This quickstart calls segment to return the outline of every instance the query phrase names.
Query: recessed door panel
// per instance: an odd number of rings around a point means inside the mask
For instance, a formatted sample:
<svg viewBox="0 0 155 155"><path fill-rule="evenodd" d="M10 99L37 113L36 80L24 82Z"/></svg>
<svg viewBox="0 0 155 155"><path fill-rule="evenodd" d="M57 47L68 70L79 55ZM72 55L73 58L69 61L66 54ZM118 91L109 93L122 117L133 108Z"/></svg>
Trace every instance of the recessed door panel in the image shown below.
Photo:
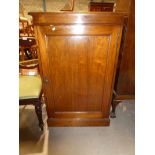
<svg viewBox="0 0 155 155"><path fill-rule="evenodd" d="M69 112L96 111L101 111L103 101L104 85L104 81L106 73L107 58L110 42L110 35L103 36L48 36L46 44L47 44L47 56L49 60L49 76L51 80L51 85L52 89L51 95L53 95L53 102L55 112Z"/></svg>

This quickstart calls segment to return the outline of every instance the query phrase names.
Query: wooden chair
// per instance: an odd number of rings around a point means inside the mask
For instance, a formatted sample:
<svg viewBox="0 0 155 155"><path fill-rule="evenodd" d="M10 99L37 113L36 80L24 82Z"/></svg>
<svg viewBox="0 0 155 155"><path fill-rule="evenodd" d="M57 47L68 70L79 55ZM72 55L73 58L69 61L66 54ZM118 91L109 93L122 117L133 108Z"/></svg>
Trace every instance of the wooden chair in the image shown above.
<svg viewBox="0 0 155 155"><path fill-rule="evenodd" d="M19 36L21 37L22 36L26 36L31 37L29 36L34 36L34 32L33 25L31 24L29 24L28 19L25 17L19 17Z"/></svg>
<svg viewBox="0 0 155 155"><path fill-rule="evenodd" d="M35 73L35 70L33 76L32 74L32 70L35 69L37 69L38 65L38 64L37 60L30 60L21 62L20 63L19 65L21 73L19 76L19 105L31 105L31 104L35 106L35 112L36 112L39 123L39 127L43 130L44 122L43 124L42 115L42 103L41 99L42 95L42 82L40 76L37 71ZM31 70L29 72L25 73L24 74L21 70L23 69L27 70Z"/></svg>
<svg viewBox="0 0 155 155"><path fill-rule="evenodd" d="M33 37L20 37L19 40L19 60L24 61L22 60L36 59L38 58L37 54L37 50L36 39Z"/></svg>

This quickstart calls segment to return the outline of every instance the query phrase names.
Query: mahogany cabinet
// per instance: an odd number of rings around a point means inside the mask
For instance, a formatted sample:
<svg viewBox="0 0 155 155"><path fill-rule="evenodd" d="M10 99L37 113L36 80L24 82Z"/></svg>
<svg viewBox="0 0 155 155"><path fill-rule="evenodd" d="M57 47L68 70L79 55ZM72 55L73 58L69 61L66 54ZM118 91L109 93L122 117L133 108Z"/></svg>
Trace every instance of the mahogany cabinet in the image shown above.
<svg viewBox="0 0 155 155"><path fill-rule="evenodd" d="M95 2L92 0L91 1L89 4L89 10L92 11L98 11L102 12L109 11L113 11L119 13L123 12L127 15L124 23L121 44L119 59L119 61L117 67L117 72L115 80L115 86L114 91L115 89L115 95L114 99L118 101L120 101L126 99L134 99L135 91L135 0L114 0L114 3L107 3L107 4L104 2ZM113 7L114 5L115 2L115 9L110 9L106 10L101 8L105 6Z"/></svg>
<svg viewBox="0 0 155 155"><path fill-rule="evenodd" d="M117 0L116 7L116 12L126 12L127 14L127 20L124 27L124 33L123 33L121 49L119 59L120 61L118 65L118 70L116 78L115 87L116 95L116 99L120 100L125 99L133 99L135 94L135 0Z"/></svg>
<svg viewBox="0 0 155 155"><path fill-rule="evenodd" d="M39 47L39 53L40 67L43 84L43 89L45 94L48 119L47 121L49 126L107 126L111 123L109 117L115 74L121 38L124 19L124 14L120 13L75 13L71 12L59 13L50 13L28 13L33 16L33 21Z"/></svg>
<svg viewBox="0 0 155 155"><path fill-rule="evenodd" d="M111 117L116 117L115 112L116 107L120 101L127 99L134 99L135 95L135 0L115 0L115 8L111 11L119 13L123 12L126 13L126 17L125 17L122 35L121 43L118 61L114 87L114 91L112 103L112 108ZM102 9L102 5L104 5L104 2L100 3L96 3L98 4L97 6L91 1L89 5L90 11L98 11L102 12L106 10Z"/></svg>

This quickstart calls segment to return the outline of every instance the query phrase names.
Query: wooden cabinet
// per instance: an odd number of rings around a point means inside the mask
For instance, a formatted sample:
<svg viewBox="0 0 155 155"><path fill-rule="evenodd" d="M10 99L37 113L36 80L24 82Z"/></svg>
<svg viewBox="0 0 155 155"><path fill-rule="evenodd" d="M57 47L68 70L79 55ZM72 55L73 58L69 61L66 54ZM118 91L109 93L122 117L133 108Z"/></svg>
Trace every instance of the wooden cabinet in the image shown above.
<svg viewBox="0 0 155 155"><path fill-rule="evenodd" d="M128 99L132 98L133 100L135 93L135 0L124 0L126 1L121 0L117 0L118 2L118 4L116 4L116 12L118 12L125 11L128 15L127 21L125 27L124 26L124 31L122 43L122 47L120 53L120 59L119 66L116 79L115 86L116 96L116 100Z"/></svg>
<svg viewBox="0 0 155 155"><path fill-rule="evenodd" d="M115 81L115 99L119 101L126 99L133 99L135 94L135 0L115 0L115 9L114 11L118 13L124 12L127 15L124 23L121 45L120 53L119 57L119 61L117 67L117 73ZM103 2L95 2L91 1L89 4L90 11L97 11L104 12L105 10L101 8L107 5ZM109 7L114 5L114 3L108 3Z"/></svg>
<svg viewBox="0 0 155 155"><path fill-rule="evenodd" d="M120 13L122 12L126 13L126 16L124 22L122 37L121 44L120 52L118 60L116 76L115 80L114 93L112 105L112 110L111 117L116 117L115 114L115 109L119 102L126 99L134 99L135 91L135 0L115 0L115 7L114 12ZM102 10L101 3L100 6L95 8L95 4L92 8L90 4L90 11L102 11L104 12L104 10Z"/></svg>
<svg viewBox="0 0 155 155"><path fill-rule="evenodd" d="M74 13L30 13L33 17L34 24L39 46L39 55L41 74L42 72L43 87L47 104L48 122L48 126L108 126L110 122L109 116L111 99L116 67L122 31L122 27L124 19L124 14L114 13Z"/></svg>

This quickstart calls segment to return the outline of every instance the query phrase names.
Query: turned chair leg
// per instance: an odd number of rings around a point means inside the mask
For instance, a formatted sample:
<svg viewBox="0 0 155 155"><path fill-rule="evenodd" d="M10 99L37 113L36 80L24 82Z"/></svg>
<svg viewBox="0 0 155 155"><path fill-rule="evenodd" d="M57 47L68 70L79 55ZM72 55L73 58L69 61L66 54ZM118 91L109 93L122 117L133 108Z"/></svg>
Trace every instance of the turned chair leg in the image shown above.
<svg viewBox="0 0 155 155"><path fill-rule="evenodd" d="M41 101L38 99L35 103L35 109L38 119L39 122L39 126L43 132L43 128L44 124L42 118L42 112Z"/></svg>
<svg viewBox="0 0 155 155"><path fill-rule="evenodd" d="M111 118L116 118L116 109L117 105L122 101L114 101L113 99L112 104L112 109L110 115Z"/></svg>

